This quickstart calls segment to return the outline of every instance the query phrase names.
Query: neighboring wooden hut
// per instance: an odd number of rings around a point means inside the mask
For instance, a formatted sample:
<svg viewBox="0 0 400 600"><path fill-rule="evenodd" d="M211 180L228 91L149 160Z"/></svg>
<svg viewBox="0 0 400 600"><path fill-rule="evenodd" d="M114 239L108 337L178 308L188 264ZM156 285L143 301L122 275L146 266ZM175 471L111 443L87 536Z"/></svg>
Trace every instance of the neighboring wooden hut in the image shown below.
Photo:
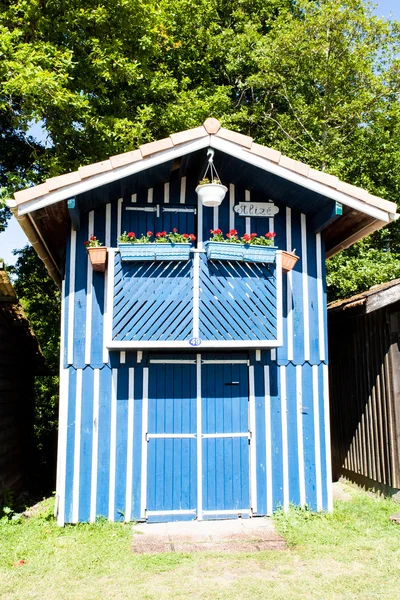
<svg viewBox="0 0 400 600"><path fill-rule="evenodd" d="M334 473L369 488L377 489L391 495L400 493L400 292L400 278L391 282L373 287L368 291L339 302L331 303L328 312L330 371L332 457Z"/></svg>
<svg viewBox="0 0 400 600"><path fill-rule="evenodd" d="M36 338L31 328L3 266L0 261L0 505L10 492L16 493L22 490L26 484L26 477L32 449L34 399L34 378L36 373L43 368L43 356Z"/></svg>
<svg viewBox="0 0 400 600"><path fill-rule="evenodd" d="M57 494L59 523L93 520L100 514L115 519L161 520L208 519L271 514L278 506L287 509L290 502L317 510L332 509L327 362L325 258L396 218L396 205L253 142L252 138L222 128L216 119L208 119L203 125L54 179L16 194L11 207L56 281L62 286L62 362ZM186 258L160 257L160 246L151 246L152 259L125 260L125 249L116 243L121 232L168 232L176 228L197 238ZM240 255L227 260L228 244L216 260L206 242L215 228L240 234L276 232L276 249L260 263L243 247ZM194 192L210 157L207 148L215 151L214 163L229 191L219 207L207 208ZM94 234L108 248L108 265L104 273L93 269L83 242ZM300 259L292 271L282 271L283 251L296 248Z"/></svg>

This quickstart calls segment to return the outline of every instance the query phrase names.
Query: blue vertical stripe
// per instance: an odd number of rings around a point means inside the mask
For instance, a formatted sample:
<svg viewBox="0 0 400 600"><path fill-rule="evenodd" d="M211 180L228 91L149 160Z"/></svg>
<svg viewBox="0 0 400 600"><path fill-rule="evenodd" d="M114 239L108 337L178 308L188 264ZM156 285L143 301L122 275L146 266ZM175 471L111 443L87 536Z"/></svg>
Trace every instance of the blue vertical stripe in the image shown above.
<svg viewBox="0 0 400 600"><path fill-rule="evenodd" d="M108 515L109 491L109 476L110 454L110 428L111 406L111 370L107 365L100 370L100 386L99 409L99 421L98 425L99 439L98 461L97 494L97 515L107 517Z"/></svg>
<svg viewBox="0 0 400 600"><path fill-rule="evenodd" d="M312 367L306 363L303 366L303 433L304 455L305 485L306 499L306 503L311 510L317 510L316 483L315 458L314 425L313 394Z"/></svg>
<svg viewBox="0 0 400 600"><path fill-rule="evenodd" d="M82 385L81 431L80 434L81 438L80 449L80 479L79 502L79 521L89 521L90 515L90 499L91 477L92 453L93 421L93 388L94 372L92 368L88 367L83 370Z"/></svg>

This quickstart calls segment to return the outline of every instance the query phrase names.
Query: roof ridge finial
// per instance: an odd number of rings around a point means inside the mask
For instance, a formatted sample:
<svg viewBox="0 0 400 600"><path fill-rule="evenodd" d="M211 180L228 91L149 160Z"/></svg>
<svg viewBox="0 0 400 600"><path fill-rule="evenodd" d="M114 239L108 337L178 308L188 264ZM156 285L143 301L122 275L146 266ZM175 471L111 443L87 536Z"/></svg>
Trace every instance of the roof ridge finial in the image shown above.
<svg viewBox="0 0 400 600"><path fill-rule="evenodd" d="M221 126L221 124L217 119L213 118L210 118L206 119L203 125L207 132L207 133L211 134L215 134L220 130Z"/></svg>

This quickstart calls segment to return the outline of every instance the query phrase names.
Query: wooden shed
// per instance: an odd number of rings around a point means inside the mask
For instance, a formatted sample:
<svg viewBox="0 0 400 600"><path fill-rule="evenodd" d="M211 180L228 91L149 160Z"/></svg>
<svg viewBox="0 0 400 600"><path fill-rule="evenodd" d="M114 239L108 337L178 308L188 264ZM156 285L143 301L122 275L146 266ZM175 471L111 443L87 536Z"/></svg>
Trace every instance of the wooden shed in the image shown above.
<svg viewBox="0 0 400 600"><path fill-rule="evenodd" d="M391 282L375 286L368 291L343 301L333 303L329 306L328 319L330 366L330 377L332 456L334 473L337 477L342 476L365 487L382 491L387 494L400 496L400 278Z"/></svg>
<svg viewBox="0 0 400 600"><path fill-rule="evenodd" d="M256 143L249 137L223 128L216 119L208 119L203 126L179 133L17 193L9 204L57 283L62 286L61 389L57 492L58 523L93 520L100 515L115 519L155 521L246 517L271 514L278 506L287 509L290 502L316 510L331 510L331 467L329 427L325 258L396 218L396 205ZM171 232L175 229L197 237L191 246L175 247L168 257L158 243L128 249L118 243L121 233ZM210 229L241 237L276 233L275 244L267 258L256 258L250 245L223 242L217 256L209 243ZM227 192L220 205L209 208L195 191L214 153L213 163ZM93 235L107 246L108 263L104 273L92 267L84 243ZM282 269L283 253L295 249L300 258L293 270Z"/></svg>
<svg viewBox="0 0 400 600"><path fill-rule="evenodd" d="M9 492L16 493L22 490L26 485L26 477L29 472L29 460L32 449L34 399L34 380L35 374L42 370L44 365L44 359L37 340L31 328L28 320L18 300L1 261L0 264L0 505Z"/></svg>

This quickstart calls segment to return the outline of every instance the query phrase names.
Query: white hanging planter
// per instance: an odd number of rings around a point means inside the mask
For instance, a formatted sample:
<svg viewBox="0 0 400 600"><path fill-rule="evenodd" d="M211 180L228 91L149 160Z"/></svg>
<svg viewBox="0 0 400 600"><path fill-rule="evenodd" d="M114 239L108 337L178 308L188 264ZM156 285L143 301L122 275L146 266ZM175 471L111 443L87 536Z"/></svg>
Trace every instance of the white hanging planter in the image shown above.
<svg viewBox="0 0 400 600"><path fill-rule="evenodd" d="M219 206L223 200L225 196L227 191L227 187L221 184L215 183L210 183L208 184L198 185L195 190L198 196L198 198L201 202L203 206L210 207Z"/></svg>

